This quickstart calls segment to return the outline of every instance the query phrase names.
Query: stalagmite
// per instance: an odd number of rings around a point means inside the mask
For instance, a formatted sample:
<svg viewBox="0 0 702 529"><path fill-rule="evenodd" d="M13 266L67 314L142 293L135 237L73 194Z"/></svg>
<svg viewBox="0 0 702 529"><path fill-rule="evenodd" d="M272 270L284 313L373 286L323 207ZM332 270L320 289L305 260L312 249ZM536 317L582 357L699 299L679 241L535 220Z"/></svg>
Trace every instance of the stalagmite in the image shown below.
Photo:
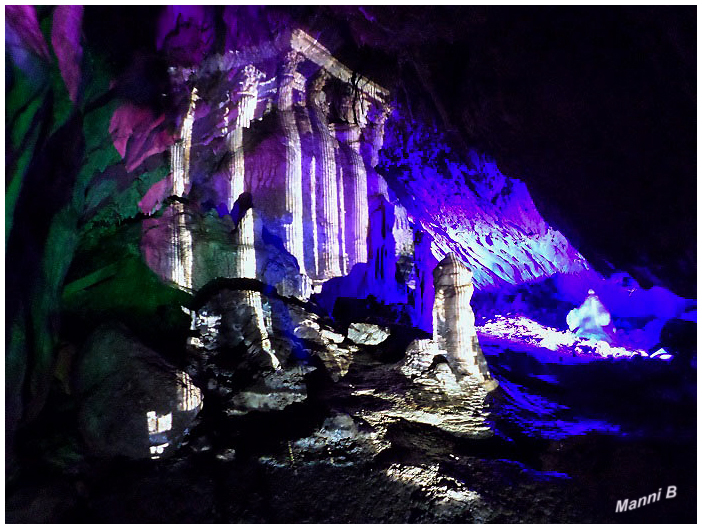
<svg viewBox="0 0 702 529"><path fill-rule="evenodd" d="M286 164L285 169L285 209L283 221L285 233L284 243L287 251L297 259L301 274L306 275L304 260L303 229L302 173L301 164L301 148L300 139L294 114L292 110L295 72L304 56L294 51L290 51L285 55L278 81L278 108L285 137Z"/></svg>
<svg viewBox="0 0 702 529"><path fill-rule="evenodd" d="M494 389L498 384L490 375L487 364L479 344L475 328L475 318L470 303L473 292L472 273L453 253L449 253L437 266L433 272L434 278L435 297L433 313L434 321L434 339L440 350L446 351L447 358L456 375L468 375L474 377L484 384L487 390Z"/></svg>
<svg viewBox="0 0 702 529"><path fill-rule="evenodd" d="M193 247L192 236L185 222L185 211L184 204L177 201L174 206L172 237L173 259L170 268L172 281L181 287L190 290L193 286L192 278L193 262L192 251ZM183 121L181 132L181 140L171 147L171 170L173 177L173 194L178 197L183 197L189 184L190 153L192 142L192 128L194 120L195 106L198 99L197 88L192 89L188 111Z"/></svg>
<svg viewBox="0 0 702 529"><path fill-rule="evenodd" d="M317 76L311 82L308 89L308 101L314 138L315 158L318 162L315 166L317 188L317 215L319 230L319 258L317 279L324 280L342 275L340 262L341 254L339 243L340 232L339 217L339 195L337 183L337 172L334 148L334 140L329 132L327 116L328 106L323 88L329 77L327 70L321 70Z"/></svg>

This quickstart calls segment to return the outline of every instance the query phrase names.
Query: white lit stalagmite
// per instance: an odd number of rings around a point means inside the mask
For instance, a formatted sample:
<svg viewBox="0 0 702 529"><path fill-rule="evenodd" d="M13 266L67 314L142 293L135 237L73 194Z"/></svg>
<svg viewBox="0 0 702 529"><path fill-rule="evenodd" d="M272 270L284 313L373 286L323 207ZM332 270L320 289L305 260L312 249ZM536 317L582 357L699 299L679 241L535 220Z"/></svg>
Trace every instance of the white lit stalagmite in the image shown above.
<svg viewBox="0 0 702 529"><path fill-rule="evenodd" d="M437 266L434 271L434 279L435 297L433 313L434 319L434 339L440 350L446 351L448 361L457 375L468 375L476 378L485 384L486 389L490 390L497 386L497 382L491 377L483 354L479 344L475 328L475 319L470 303L473 292L472 273L453 253L449 253Z"/></svg>
<svg viewBox="0 0 702 529"><path fill-rule="evenodd" d="M341 254L339 243L340 232L339 219L339 196L337 182L337 171L335 158L334 139L329 132L327 116L328 106L323 88L330 75L323 68L311 82L308 88L308 101L313 132L315 157L318 161L315 166L317 189L317 217L319 228L319 257L317 279L323 280L342 275L340 263Z"/></svg>
<svg viewBox="0 0 702 529"><path fill-rule="evenodd" d="M361 129L366 124L365 117L367 109L367 102L361 94L356 95L350 94L343 98L341 105L341 113L346 122L334 126L338 139L350 148L345 149L346 159L345 167L349 171L343 177L350 180L351 185L346 188L352 192L346 198L346 212L347 216L346 231L347 249L350 269L357 263L367 262L368 257L367 242L369 219L367 175L365 165L360 153Z"/></svg>
<svg viewBox="0 0 702 529"><path fill-rule="evenodd" d="M192 281L193 259L192 250L193 246L191 233L185 222L185 209L183 203L175 202L174 209L172 236L171 242L173 251L170 269L172 281L181 287L192 290ZM181 129L181 140L171 147L171 170L173 177L173 194L178 197L183 197L189 184L190 155L192 142L192 128L194 120L195 106L198 99L197 89L193 88L187 113L183 121Z"/></svg>
<svg viewBox="0 0 702 529"><path fill-rule="evenodd" d="M293 109L293 94L296 68L305 57L298 52L290 51L285 55L279 77L278 83L278 108L280 115L281 123L285 136L285 209L283 223L285 234L284 244L288 252L296 258L300 268L300 273L305 275L304 256L303 225L302 176L301 143Z"/></svg>

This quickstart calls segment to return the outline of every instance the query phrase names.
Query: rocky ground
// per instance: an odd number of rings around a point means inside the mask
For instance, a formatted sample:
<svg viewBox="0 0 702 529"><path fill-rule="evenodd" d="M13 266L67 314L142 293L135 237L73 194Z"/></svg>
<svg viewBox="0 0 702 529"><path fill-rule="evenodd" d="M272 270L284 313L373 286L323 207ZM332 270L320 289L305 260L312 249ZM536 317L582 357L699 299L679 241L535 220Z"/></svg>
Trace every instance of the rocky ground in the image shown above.
<svg viewBox="0 0 702 529"><path fill-rule="evenodd" d="M490 392L468 378L457 380L446 361L424 335L388 320L366 318L350 325L329 319L307 304L264 291L258 293L272 332L261 335L241 285L229 282L201 292L195 302L191 334L180 371L140 344L123 326L103 326L95 332L79 356L83 389L93 380L101 389L94 393L56 384L53 398L41 420L22 432L19 465L8 481L6 512L7 522L187 522L346 523L594 522L695 521L695 378L688 368L644 359L560 364L502 344L482 343L498 388ZM145 408L168 406L170 374L188 373L201 391L202 410L173 412L172 428L163 434L172 444L156 459L151 459L143 438ZM678 495L627 513L615 513L616 501L645 495L675 484ZM132 382L125 382L124 369L114 374L108 361L98 370L90 361L127 348Z"/></svg>

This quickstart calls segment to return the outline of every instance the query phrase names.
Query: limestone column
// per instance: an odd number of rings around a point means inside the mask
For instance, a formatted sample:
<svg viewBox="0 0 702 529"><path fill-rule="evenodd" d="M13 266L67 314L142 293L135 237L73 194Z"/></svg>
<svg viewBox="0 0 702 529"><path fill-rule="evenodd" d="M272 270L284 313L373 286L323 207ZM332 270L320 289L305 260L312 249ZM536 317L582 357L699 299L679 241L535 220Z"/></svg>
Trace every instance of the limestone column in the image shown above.
<svg viewBox="0 0 702 529"><path fill-rule="evenodd" d="M339 211L339 240L340 269L342 275L346 275L350 271L346 240L346 219L347 215L344 185L344 173L343 164L337 164L337 175L336 173L338 195ZM335 158L338 158L340 149L337 144L335 148Z"/></svg>
<svg viewBox="0 0 702 529"><path fill-rule="evenodd" d="M229 146L230 154L230 191L227 204L230 211L241 194L245 192L245 162L243 148L243 130L249 127L255 111L258 100L258 85L264 74L259 71L252 65L247 65L241 71L238 86L231 98L233 102L233 112L225 116L225 123L230 124ZM253 210L249 208L244 215L237 228L235 237L239 252L235 264L235 277L256 278L256 265Z"/></svg>
<svg viewBox="0 0 702 529"><path fill-rule="evenodd" d="M473 294L472 273L453 253L449 253L437 266L433 272L435 293L434 310L434 340L441 350L446 351L448 360L456 375L469 375L486 384L486 388L494 389L497 384L491 377L476 334L474 314L470 305L470 300Z"/></svg>
<svg viewBox="0 0 702 529"><path fill-rule="evenodd" d="M379 163L378 154L383 145L385 128L385 124L392 110L390 105L383 103L374 103L369 108L367 115L368 124L363 130L363 140L361 152L372 176L372 182L369 175L369 195L380 194L388 198L387 182L373 170Z"/></svg>
<svg viewBox="0 0 702 529"><path fill-rule="evenodd" d="M243 130L251 124L258 101L258 86L261 79L266 76L252 65L247 65L241 71L238 86L231 98L234 103L233 112L233 121L229 138L230 160L230 195L227 203L230 211L238 198L246 191L245 180L245 159L243 149ZM235 233L235 241L238 252L235 262L235 277L246 278L256 278L255 236L253 210L250 206L240 221ZM269 355L273 367L278 368L280 364L273 351L263 314L261 293L257 291L245 290L239 293L242 302L253 310L255 322L260 334L262 350ZM231 117L228 113L224 121L229 125Z"/></svg>
<svg viewBox="0 0 702 529"><path fill-rule="evenodd" d="M297 52L291 51L285 55L278 79L278 109L282 126L285 136L285 151L286 155L285 172L285 210L283 215L284 243L287 251L296 258L302 275L306 275L304 259L302 182L301 144L293 109L293 92L296 69L305 56Z"/></svg>
<svg viewBox="0 0 702 529"><path fill-rule="evenodd" d="M330 75L325 70L321 70L308 86L308 104L310 112L310 118L314 137L315 167L317 189L316 196L319 244L318 249L319 260L317 278L323 280L342 275L340 261L342 254L339 241L340 237L339 211L339 195L337 181L337 171L334 146L335 140L330 134L327 116L328 112L328 106L323 89Z"/></svg>
<svg viewBox="0 0 702 529"><path fill-rule="evenodd" d="M317 175L318 155L315 136L312 123L311 111L306 102L307 86L307 80L300 72L296 72L297 77L296 83L294 110L301 142L303 221L303 246L305 261L305 268L309 277L313 280L319 280L319 264L320 260L319 247L318 190Z"/></svg>
<svg viewBox="0 0 702 529"><path fill-rule="evenodd" d="M193 268L192 241L192 236L185 220L185 208L183 202L175 202L173 209L173 218L171 242L172 250L172 260L170 268L172 281L181 287L189 290L193 288L192 272ZM181 139L170 148L171 159L171 170L173 177L173 194L178 197L184 197L190 182L189 172L192 141L192 128L194 120L195 106L198 99L197 89L193 88L190 98L188 110L181 127Z"/></svg>
<svg viewBox="0 0 702 529"><path fill-rule="evenodd" d="M352 94L347 96L341 101L342 113L348 122L340 125L335 125L338 140L348 146L346 150L348 174L344 175L345 179L350 179L351 185L347 189L351 189L351 196L346 196L347 223L347 249L350 269L357 263L367 262L368 257L367 240L369 219L367 173L360 151L361 135L361 127L366 125L365 116L367 103L360 94L356 100Z"/></svg>

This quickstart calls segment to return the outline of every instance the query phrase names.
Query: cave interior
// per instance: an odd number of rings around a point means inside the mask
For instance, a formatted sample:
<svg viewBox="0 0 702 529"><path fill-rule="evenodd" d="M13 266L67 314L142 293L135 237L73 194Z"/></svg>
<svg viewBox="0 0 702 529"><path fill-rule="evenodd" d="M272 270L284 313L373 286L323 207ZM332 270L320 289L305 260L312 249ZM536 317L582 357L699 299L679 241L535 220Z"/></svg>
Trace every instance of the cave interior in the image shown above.
<svg viewBox="0 0 702 529"><path fill-rule="evenodd" d="M105 6L6 6L5 388L6 523L663 523L696 521L696 298L696 6Z"/></svg>

